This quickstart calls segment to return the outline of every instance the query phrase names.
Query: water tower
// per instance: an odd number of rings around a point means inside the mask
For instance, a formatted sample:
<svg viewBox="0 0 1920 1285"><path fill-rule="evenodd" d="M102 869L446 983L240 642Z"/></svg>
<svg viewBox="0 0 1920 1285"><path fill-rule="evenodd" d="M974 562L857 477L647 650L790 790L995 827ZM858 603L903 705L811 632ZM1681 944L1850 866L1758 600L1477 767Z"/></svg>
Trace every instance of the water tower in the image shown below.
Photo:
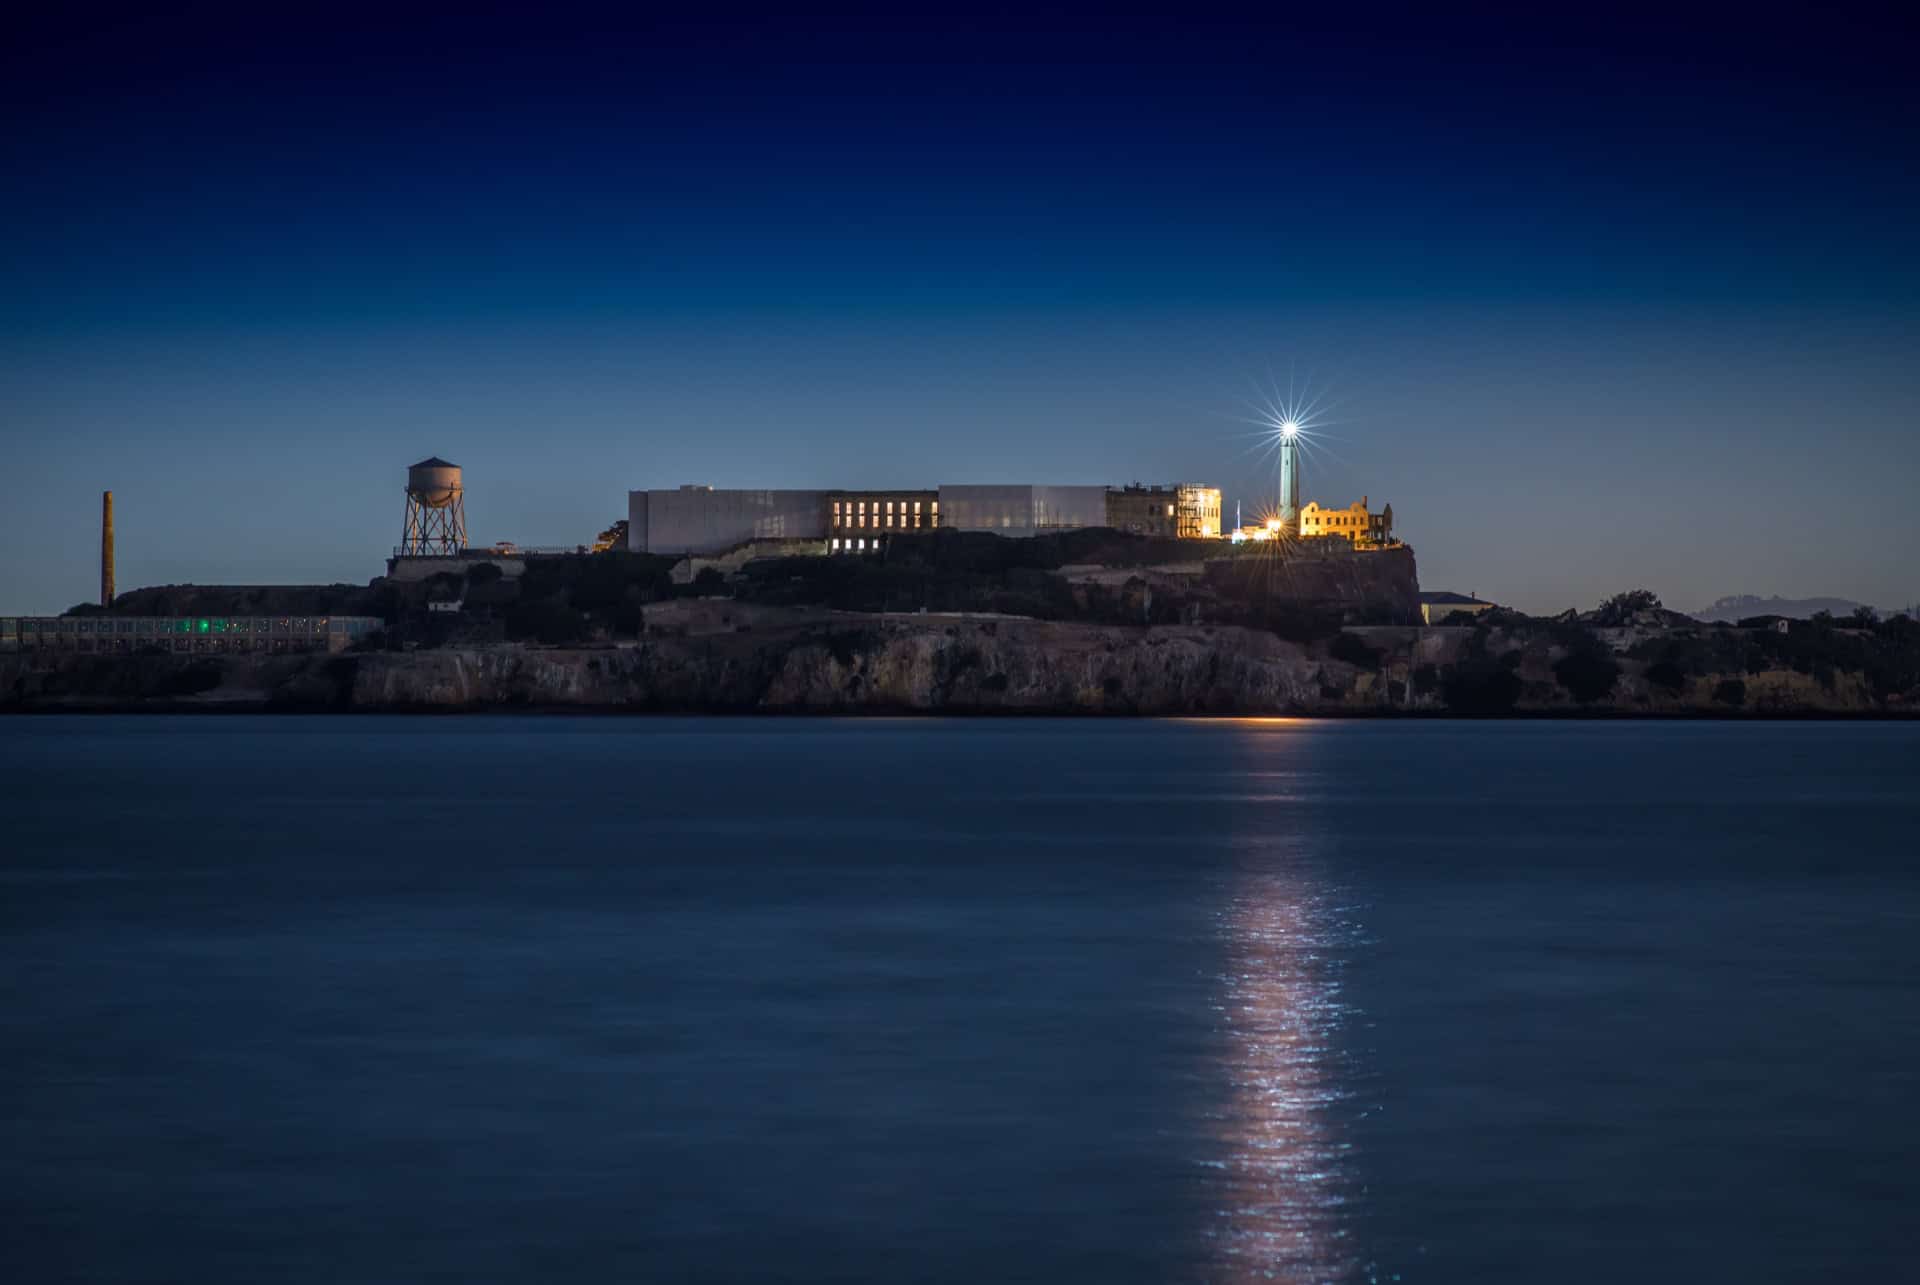
<svg viewBox="0 0 1920 1285"><path fill-rule="evenodd" d="M410 467L408 471L404 530L399 556L456 556L467 544L463 496L462 472L459 467L437 457L431 457Z"/></svg>

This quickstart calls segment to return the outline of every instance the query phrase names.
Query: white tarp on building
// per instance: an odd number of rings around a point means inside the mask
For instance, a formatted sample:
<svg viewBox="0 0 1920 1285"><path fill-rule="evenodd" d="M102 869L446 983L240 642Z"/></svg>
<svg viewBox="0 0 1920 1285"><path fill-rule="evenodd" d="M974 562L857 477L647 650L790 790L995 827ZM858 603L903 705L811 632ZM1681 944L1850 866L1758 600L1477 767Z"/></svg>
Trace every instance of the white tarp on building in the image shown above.
<svg viewBox="0 0 1920 1285"><path fill-rule="evenodd" d="M814 490L720 490L704 487L684 487L672 490L630 491L628 545L630 551L662 554L719 553L753 540L826 539L826 492Z"/></svg>
<svg viewBox="0 0 1920 1285"><path fill-rule="evenodd" d="M950 529L988 531L1011 537L1026 537L1049 531L1106 525L1106 486L943 485L939 488L941 527Z"/></svg>

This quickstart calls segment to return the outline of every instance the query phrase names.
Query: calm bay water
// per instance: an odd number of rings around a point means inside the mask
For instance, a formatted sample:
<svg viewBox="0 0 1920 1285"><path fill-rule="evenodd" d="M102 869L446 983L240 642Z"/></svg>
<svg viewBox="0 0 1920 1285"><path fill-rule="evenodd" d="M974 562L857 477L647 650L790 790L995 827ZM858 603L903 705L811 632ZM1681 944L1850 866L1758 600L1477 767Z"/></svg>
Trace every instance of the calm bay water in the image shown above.
<svg viewBox="0 0 1920 1285"><path fill-rule="evenodd" d="M1913 1278L1920 1121L1920 725L265 718L0 719L0 1220L8 1280L298 1282L644 1280L1890 1281Z"/></svg>

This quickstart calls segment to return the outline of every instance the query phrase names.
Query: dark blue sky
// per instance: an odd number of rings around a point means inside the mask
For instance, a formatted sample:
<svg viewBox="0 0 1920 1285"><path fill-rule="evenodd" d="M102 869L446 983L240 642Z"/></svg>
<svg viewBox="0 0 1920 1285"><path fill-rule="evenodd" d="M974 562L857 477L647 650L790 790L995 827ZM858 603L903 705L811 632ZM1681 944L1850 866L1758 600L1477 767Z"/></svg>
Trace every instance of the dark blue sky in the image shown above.
<svg viewBox="0 0 1920 1285"><path fill-rule="evenodd" d="M1020 10L766 18L506 10L428 17L394 8L298 17L196 8L162 16L34 18L0 54L0 404L6 544L0 610L50 611L91 596L97 491L117 491L122 581L368 579L397 536L404 464L434 452L466 465L473 537L575 544L623 512L626 489L691 481L768 485L1206 479L1254 505L1272 489L1240 422L1254 381L1305 379L1337 403L1305 487L1321 501L1391 500L1427 582L1550 611L1642 583L1687 608L1727 592L1834 593L1892 606L1920 597L1912 479L1920 474L1920 107L1912 27L1817 9L1722 20L1665 9L1554 16L1353 10L1212 20Z"/></svg>

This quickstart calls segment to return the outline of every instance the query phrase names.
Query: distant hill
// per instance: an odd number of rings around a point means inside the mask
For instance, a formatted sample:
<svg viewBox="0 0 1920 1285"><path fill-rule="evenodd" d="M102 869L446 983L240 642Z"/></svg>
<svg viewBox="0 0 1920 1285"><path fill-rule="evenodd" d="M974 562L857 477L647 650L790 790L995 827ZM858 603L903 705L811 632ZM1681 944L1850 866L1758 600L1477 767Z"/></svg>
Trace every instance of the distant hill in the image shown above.
<svg viewBox="0 0 1920 1285"><path fill-rule="evenodd" d="M1721 598L1708 607L1689 613L1696 619L1706 622L1735 622L1743 618L1765 615L1773 615L1806 620L1822 610L1840 618L1849 615L1864 604L1842 598L1824 597L1789 599L1777 596L1764 598L1754 595L1734 595Z"/></svg>

